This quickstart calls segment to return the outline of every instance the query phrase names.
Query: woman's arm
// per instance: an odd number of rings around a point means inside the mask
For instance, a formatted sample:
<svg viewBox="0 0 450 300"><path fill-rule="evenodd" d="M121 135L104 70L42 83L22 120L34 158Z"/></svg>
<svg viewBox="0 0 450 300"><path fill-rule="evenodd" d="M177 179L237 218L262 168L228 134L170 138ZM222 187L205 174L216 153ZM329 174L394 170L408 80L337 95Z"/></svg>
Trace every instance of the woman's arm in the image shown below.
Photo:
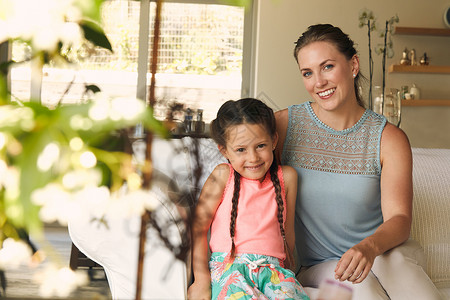
<svg viewBox="0 0 450 300"><path fill-rule="evenodd" d="M208 264L208 247L207 236L212 220L221 200L230 172L230 167L225 164L219 164L213 171L206 181L203 187L196 207L193 221L192 232L193 249L192 256L192 265L194 276L194 283L188 288L188 299L200 299L211 300L211 279Z"/></svg>
<svg viewBox="0 0 450 300"><path fill-rule="evenodd" d="M296 170L289 166L282 166L286 195L286 212L285 231L286 239L288 246L289 250L292 254L295 248L295 234L294 230L295 214L295 209L297 194L297 180L298 176ZM296 266L292 265L288 268L293 268Z"/></svg>
<svg viewBox="0 0 450 300"><path fill-rule="evenodd" d="M383 224L370 236L366 238L346 252L341 258L335 270L336 278L342 280L348 280L357 283L363 281L370 271L374 261L375 257L399 245L408 239L410 233L412 217L412 157L411 148L407 137L402 130L393 125L388 123L383 131L381 141L381 163L382 167L381 176L381 206L383 217Z"/></svg>

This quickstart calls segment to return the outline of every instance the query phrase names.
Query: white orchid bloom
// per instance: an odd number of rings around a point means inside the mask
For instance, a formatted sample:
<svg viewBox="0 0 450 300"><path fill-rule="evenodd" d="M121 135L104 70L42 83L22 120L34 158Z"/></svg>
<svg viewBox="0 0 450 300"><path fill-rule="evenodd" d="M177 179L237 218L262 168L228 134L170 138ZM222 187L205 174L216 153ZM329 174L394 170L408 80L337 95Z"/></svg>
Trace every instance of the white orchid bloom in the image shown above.
<svg viewBox="0 0 450 300"><path fill-rule="evenodd" d="M22 241L16 241L11 238L9 238L4 241L1 249L0 250L0 269L14 269L18 267L23 264L29 264L31 261L32 251L30 247L26 243Z"/></svg>
<svg viewBox="0 0 450 300"><path fill-rule="evenodd" d="M81 10L75 5L73 0L42 0L38 1L28 0L4 0L1 4L0 9L5 12L1 16L1 24L3 29L0 33L0 42L10 39L15 39L20 38L24 40L31 40L33 46L36 50L53 51L56 47L59 41L71 44L78 44L81 40L81 31L77 23L81 18Z"/></svg>
<svg viewBox="0 0 450 300"><path fill-rule="evenodd" d="M88 186L97 186L101 183L102 175L99 169L90 168L92 169L80 169L68 172L63 176L62 181L64 188L70 190L81 189Z"/></svg>
<svg viewBox="0 0 450 300"><path fill-rule="evenodd" d="M58 144L54 143L48 143L38 157L37 164L38 168L42 171L47 171L59 160L60 154L60 149Z"/></svg>
<svg viewBox="0 0 450 300"><path fill-rule="evenodd" d="M94 95L94 99L92 107L90 107L88 114L90 118L94 121L101 121L105 120L109 117L110 111L110 101L106 95L102 93L97 93Z"/></svg>
<svg viewBox="0 0 450 300"><path fill-rule="evenodd" d="M111 101L111 116L110 114L111 119L116 120L114 119L132 120L136 118L145 111L145 105L144 101L134 98L117 97Z"/></svg>
<svg viewBox="0 0 450 300"><path fill-rule="evenodd" d="M79 213L81 209L73 199L71 194L64 189L61 185L55 183L51 183L42 188L34 191L31 196L31 201L35 204L41 206L39 213L39 216L42 221L49 223L57 221L62 225L67 225L70 218Z"/></svg>
<svg viewBox="0 0 450 300"><path fill-rule="evenodd" d="M4 184L4 182L7 174L8 168L8 166L6 162L2 159L0 159L0 189ZM1 150L1 146L0 148Z"/></svg>
<svg viewBox="0 0 450 300"><path fill-rule="evenodd" d="M107 212L110 200L110 192L108 188L104 186L99 187L95 186L88 186L80 191L74 194L74 199L77 204L83 209L81 213L83 213L87 211L91 213L92 217L98 219L102 218Z"/></svg>
<svg viewBox="0 0 450 300"><path fill-rule="evenodd" d="M0 177L2 177L1 184L4 186L5 190L5 198L10 199L14 199L18 197L20 193L19 184L20 174L19 170L15 167L11 166L9 166L5 169L2 170L6 172Z"/></svg>
<svg viewBox="0 0 450 300"><path fill-rule="evenodd" d="M129 191L125 186L124 189L114 194L112 198L106 215L112 219L125 219L143 215L146 209L151 211L157 208L160 203L157 196L154 192L142 189L131 191Z"/></svg>
<svg viewBox="0 0 450 300"><path fill-rule="evenodd" d="M75 290L77 287L82 286L88 283L88 278L86 273L80 270L74 271L67 267L59 268L54 265L49 265L44 271L35 275L34 278L35 281L40 284L39 295L44 298L49 298L54 296L64 298L69 296L71 292Z"/></svg>

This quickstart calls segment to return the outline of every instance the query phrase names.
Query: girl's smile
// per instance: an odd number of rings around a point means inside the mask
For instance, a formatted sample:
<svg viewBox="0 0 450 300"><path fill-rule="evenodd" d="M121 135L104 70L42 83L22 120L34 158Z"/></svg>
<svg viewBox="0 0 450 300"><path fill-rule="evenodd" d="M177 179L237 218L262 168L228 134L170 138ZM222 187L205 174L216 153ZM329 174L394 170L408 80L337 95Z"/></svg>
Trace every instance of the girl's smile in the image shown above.
<svg viewBox="0 0 450 300"><path fill-rule="evenodd" d="M233 168L242 176L246 178L263 181L267 172L272 164L274 158L273 155L273 149L275 148L277 140L277 136L271 137L267 130L262 126L258 124L242 124L232 126L227 130L226 147L220 147L220 150L224 156L228 159Z"/></svg>

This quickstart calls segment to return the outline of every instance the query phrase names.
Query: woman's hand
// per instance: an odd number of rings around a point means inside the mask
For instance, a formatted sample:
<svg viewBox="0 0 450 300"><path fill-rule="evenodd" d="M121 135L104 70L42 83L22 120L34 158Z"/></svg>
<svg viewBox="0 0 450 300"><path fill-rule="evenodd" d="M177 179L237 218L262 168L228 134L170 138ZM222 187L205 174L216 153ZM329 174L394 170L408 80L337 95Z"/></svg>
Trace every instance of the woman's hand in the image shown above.
<svg viewBox="0 0 450 300"><path fill-rule="evenodd" d="M351 248L346 252L342 256L340 260L339 260L335 269L335 278L338 280L343 281L347 280L353 283L360 283L366 278L370 271L377 255L374 246L370 245L365 239Z"/></svg>
<svg viewBox="0 0 450 300"><path fill-rule="evenodd" d="M194 281L194 283L189 287L187 296L189 300L210 300L211 298L211 288L210 281L206 282L200 282Z"/></svg>

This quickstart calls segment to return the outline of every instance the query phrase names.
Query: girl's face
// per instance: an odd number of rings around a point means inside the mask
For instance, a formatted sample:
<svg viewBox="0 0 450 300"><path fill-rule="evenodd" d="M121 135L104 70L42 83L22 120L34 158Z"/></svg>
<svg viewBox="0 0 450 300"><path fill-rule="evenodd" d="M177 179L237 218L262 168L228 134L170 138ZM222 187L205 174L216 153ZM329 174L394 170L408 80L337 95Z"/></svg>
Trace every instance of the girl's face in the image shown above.
<svg viewBox="0 0 450 300"><path fill-rule="evenodd" d="M310 44L302 48L298 53L298 62L305 87L314 100L322 109L329 110L336 110L349 101L356 101L356 97L354 89L354 79L353 75L357 75L359 71L359 61L356 55L349 60L331 43L323 41L318 41Z"/></svg>
<svg viewBox="0 0 450 300"><path fill-rule="evenodd" d="M221 152L229 161L234 169L242 176L249 179L259 180L262 181L273 162L273 151L276 145L278 138L276 134L273 138L262 125L256 124L241 124L232 126L227 130L226 147L218 146Z"/></svg>

